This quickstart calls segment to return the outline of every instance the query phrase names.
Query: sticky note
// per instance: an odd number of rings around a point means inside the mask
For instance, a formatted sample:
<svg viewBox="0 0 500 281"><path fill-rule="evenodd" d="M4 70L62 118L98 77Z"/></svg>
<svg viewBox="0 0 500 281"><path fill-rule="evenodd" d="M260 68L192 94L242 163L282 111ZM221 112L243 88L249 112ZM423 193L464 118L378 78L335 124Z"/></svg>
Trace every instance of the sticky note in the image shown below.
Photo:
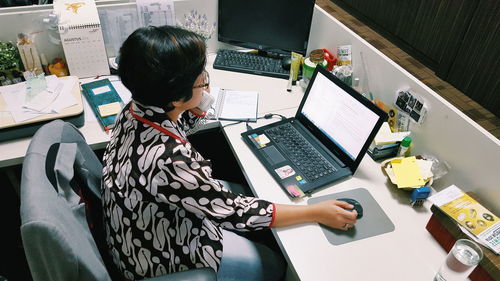
<svg viewBox="0 0 500 281"><path fill-rule="evenodd" d="M95 95L99 95L105 93L112 91L111 90L109 86L105 85L106 86L102 86L97 88L92 89L92 93Z"/></svg>
<svg viewBox="0 0 500 281"><path fill-rule="evenodd" d="M98 106L99 114L100 112L101 117L105 117L107 116L114 115L118 114L121 110L121 106L120 102L114 102L112 103L106 104Z"/></svg>
<svg viewBox="0 0 500 281"><path fill-rule="evenodd" d="M403 188L420 187L424 185L425 183L422 176L420 169L414 156L410 157L392 160L391 162L392 168L397 180L397 184L398 188Z"/></svg>
<svg viewBox="0 0 500 281"><path fill-rule="evenodd" d="M270 142L269 138L266 135L262 134L260 136L259 134L260 144L264 145Z"/></svg>
<svg viewBox="0 0 500 281"><path fill-rule="evenodd" d="M301 189L296 185L290 185L286 187L287 190L292 197L304 197L305 195Z"/></svg>

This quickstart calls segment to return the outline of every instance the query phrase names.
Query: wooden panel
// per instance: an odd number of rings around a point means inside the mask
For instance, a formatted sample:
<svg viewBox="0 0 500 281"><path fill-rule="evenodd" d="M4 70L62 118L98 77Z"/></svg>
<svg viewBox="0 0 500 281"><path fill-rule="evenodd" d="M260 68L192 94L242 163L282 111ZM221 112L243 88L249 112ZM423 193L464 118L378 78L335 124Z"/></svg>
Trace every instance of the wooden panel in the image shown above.
<svg viewBox="0 0 500 281"><path fill-rule="evenodd" d="M444 31L454 35L447 38L447 40L442 40L441 34L433 34L431 40L438 42L429 51L429 56L436 58L438 65L437 69L435 69L437 75L442 78L448 73L452 63L456 58L458 51L458 47L466 33L478 4L478 1L472 0L464 1L460 4L452 0L453 1L447 1L446 5L441 6L445 10L441 13L438 13L438 16L445 27ZM455 14L447 12L448 9L453 11Z"/></svg>
<svg viewBox="0 0 500 281"><path fill-rule="evenodd" d="M500 118L500 7L500 1L494 0L376 0L369 1L361 0L330 0L346 8L355 16L385 36L395 44L420 61L429 68L435 71L437 76L448 82Z"/></svg>
<svg viewBox="0 0 500 281"><path fill-rule="evenodd" d="M447 71L457 51L456 44L463 36L472 17L477 1L473 0L421 0L417 1L411 0L331 0L334 2L349 8L360 16L363 21L381 32L391 36L390 40L437 72Z"/></svg>
<svg viewBox="0 0 500 281"><path fill-rule="evenodd" d="M480 2L472 20L468 31L464 36L462 44L460 44L456 59L445 78L449 82L477 102L497 116L500 116L500 19L500 2L496 0L484 0Z"/></svg>

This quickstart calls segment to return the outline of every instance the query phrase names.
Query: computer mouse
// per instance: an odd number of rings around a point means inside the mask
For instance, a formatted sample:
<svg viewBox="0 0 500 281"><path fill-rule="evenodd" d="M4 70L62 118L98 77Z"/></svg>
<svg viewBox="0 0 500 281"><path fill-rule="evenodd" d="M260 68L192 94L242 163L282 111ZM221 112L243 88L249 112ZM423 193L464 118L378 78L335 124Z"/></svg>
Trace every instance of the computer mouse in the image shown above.
<svg viewBox="0 0 500 281"><path fill-rule="evenodd" d="M343 201L348 203L354 206L354 208L349 210L349 211L356 210L357 212L357 219L361 218L363 215L363 209L360 203L354 199L350 198L340 198L335 200L339 201Z"/></svg>
<svg viewBox="0 0 500 281"><path fill-rule="evenodd" d="M291 56L286 56L288 57L283 57L281 60L281 64L283 68L283 69L288 70L290 70L291 64Z"/></svg>

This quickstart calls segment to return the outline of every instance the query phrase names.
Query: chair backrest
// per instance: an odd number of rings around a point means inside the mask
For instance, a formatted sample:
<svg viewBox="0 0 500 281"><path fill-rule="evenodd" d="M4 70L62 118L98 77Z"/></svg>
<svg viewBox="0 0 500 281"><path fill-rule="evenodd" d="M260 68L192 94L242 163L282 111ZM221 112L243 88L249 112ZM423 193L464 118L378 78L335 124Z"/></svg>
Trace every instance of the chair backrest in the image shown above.
<svg viewBox="0 0 500 281"><path fill-rule="evenodd" d="M86 198L95 198L94 204L100 204L100 197L99 188L101 177L102 167L100 162L76 127L71 124L59 120L55 120L41 127L33 137L23 163L21 186L21 234L28 263L34 280L63 280L67 281L76 280L111 280L88 224L84 204L80 195L86 192ZM90 213L90 217L101 215Z"/></svg>
<svg viewBox="0 0 500 281"><path fill-rule="evenodd" d="M100 188L102 173L102 165L77 128L72 124L59 120L55 120L41 127L33 137L23 163L21 183L21 235L27 259L34 281L113 280L123 280L122 276L114 264L107 250L106 239L103 222ZM216 273L210 268L199 268L148 279L150 281L217 281Z"/></svg>

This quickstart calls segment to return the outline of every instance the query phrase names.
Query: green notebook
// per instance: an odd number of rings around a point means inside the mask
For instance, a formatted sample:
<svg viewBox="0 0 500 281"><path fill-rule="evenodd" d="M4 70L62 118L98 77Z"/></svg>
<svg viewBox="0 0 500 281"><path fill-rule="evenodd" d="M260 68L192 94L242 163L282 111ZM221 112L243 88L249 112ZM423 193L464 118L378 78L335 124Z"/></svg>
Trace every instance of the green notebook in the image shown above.
<svg viewBox="0 0 500 281"><path fill-rule="evenodd" d="M82 91L94 113L106 132L113 128L117 114L120 112L123 107L123 102L122 100L110 81L106 77L106 79L99 80L82 84Z"/></svg>

